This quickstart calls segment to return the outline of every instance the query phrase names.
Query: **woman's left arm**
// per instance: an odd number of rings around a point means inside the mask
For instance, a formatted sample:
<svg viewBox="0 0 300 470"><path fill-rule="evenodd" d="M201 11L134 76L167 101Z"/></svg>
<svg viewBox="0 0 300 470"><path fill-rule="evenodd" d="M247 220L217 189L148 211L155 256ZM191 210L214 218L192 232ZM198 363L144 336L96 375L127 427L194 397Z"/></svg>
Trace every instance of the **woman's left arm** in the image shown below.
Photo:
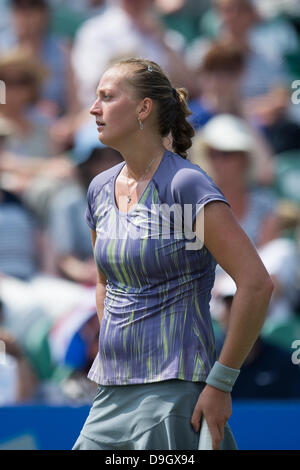
<svg viewBox="0 0 300 470"><path fill-rule="evenodd" d="M273 284L254 246L240 226L231 210L225 203L218 201L213 201L204 206L204 214L198 214L194 227L194 231L200 239L204 237L204 244L220 266L232 277L236 284L237 290L232 303L230 320L224 344L218 360L222 365L235 369L239 369L253 346L259 334L263 324L273 290ZM204 415L211 433L214 449L218 449L224 433L224 426L231 414L231 396L229 392L224 392L210 385L206 385L199 397L191 421L194 430L198 431L200 427L201 416ZM204 227L200 224L204 220Z"/></svg>

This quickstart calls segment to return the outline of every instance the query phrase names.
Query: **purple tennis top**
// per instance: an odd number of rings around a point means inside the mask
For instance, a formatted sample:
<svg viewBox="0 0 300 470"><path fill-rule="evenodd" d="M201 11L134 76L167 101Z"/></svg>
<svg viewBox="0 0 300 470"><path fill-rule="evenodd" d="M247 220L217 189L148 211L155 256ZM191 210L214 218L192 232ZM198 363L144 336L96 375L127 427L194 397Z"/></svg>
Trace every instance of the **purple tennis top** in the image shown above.
<svg viewBox="0 0 300 470"><path fill-rule="evenodd" d="M215 275L216 261L198 237L192 231L193 223L199 211L210 201L221 201L229 205L223 194L213 181L201 168L176 154L166 150L159 165L137 204L127 213L120 212L115 202L115 181L125 163L124 161L97 175L90 183L87 195L86 222L97 234L94 250L95 263L107 280L103 319L100 328L99 351L87 377L102 385L117 385L155 382L175 378L190 381L204 381L216 359L215 341L209 306Z"/></svg>

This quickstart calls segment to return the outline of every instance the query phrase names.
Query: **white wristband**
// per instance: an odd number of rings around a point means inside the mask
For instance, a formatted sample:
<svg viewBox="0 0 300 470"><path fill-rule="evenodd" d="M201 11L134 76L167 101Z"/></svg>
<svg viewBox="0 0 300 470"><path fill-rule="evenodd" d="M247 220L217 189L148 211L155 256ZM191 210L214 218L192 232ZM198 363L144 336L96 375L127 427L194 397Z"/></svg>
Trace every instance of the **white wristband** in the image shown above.
<svg viewBox="0 0 300 470"><path fill-rule="evenodd" d="M209 374L206 379L206 383L225 392L231 392L237 378L241 370L231 368L224 365L216 361Z"/></svg>

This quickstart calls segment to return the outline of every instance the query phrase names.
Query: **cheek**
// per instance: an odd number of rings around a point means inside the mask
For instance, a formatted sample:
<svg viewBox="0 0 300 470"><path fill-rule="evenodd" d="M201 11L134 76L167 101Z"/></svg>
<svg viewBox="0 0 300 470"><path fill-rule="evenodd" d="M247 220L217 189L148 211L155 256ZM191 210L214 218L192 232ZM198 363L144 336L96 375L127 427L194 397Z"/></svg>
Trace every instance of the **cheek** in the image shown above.
<svg viewBox="0 0 300 470"><path fill-rule="evenodd" d="M29 101L30 95L30 94L27 90L20 87L17 87L13 88L7 87L6 92L6 100L7 104L12 103L25 103L25 104Z"/></svg>
<svg viewBox="0 0 300 470"><path fill-rule="evenodd" d="M224 172L227 172L227 166L223 158L211 158L210 161L212 167L217 174L224 174Z"/></svg>
<svg viewBox="0 0 300 470"><path fill-rule="evenodd" d="M133 106L126 102L111 106L108 117L109 118L109 122L114 124L116 128L120 131L124 129L128 130L136 127L137 120Z"/></svg>
<svg viewBox="0 0 300 470"><path fill-rule="evenodd" d="M226 158L219 158L213 159L212 166L213 169L217 176L223 179L235 179L237 173L240 174L240 171L238 167L235 162L231 161L225 157Z"/></svg>

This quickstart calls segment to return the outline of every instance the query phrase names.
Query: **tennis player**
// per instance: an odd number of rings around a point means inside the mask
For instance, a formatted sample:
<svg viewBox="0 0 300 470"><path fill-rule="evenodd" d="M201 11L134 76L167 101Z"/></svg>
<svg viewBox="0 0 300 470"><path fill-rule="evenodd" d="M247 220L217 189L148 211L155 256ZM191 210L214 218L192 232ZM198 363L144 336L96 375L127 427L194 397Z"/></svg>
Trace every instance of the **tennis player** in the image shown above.
<svg viewBox="0 0 300 470"><path fill-rule="evenodd" d="M126 450L198 450L202 418L207 425L211 436L213 449L237 449L235 440L227 422L232 412L231 391L243 362L251 349L261 329L273 289L272 282L254 247L237 222L225 197L212 180L201 168L187 160L187 152L191 145L194 131L186 119L189 114L185 90L173 88L168 78L158 65L151 61L133 58L116 63L105 72L99 83L96 100L90 111L95 118L100 141L122 153L124 161L101 173L92 180L88 189L86 219L90 229L98 275L96 302L100 325L99 352L88 376L99 384L89 415L73 449ZM238 287L232 304L230 324L220 357L216 356L209 306L217 262L233 279Z"/></svg>

